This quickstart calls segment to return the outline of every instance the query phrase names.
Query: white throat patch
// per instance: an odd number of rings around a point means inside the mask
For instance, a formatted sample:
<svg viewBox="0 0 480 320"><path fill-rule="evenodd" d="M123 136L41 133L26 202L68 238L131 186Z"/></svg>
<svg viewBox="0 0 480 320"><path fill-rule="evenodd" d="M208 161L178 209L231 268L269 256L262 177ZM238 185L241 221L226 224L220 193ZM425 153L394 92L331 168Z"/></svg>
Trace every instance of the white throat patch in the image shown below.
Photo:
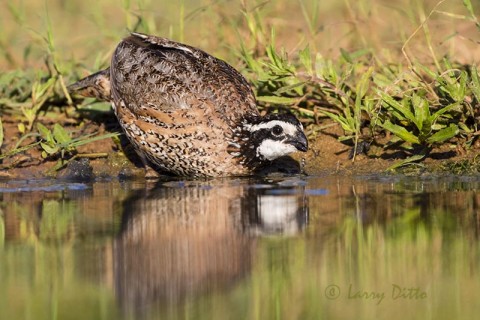
<svg viewBox="0 0 480 320"><path fill-rule="evenodd" d="M292 145L283 142L270 139L264 139L259 146L256 151L257 157L262 157L267 159L271 161L280 157L287 155L298 150Z"/></svg>

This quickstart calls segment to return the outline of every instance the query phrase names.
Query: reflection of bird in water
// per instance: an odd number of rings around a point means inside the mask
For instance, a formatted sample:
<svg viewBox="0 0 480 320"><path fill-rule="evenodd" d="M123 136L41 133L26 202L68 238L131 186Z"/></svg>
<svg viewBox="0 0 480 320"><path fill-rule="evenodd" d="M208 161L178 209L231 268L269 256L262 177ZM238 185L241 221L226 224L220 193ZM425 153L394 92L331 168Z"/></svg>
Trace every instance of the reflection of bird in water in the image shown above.
<svg viewBox="0 0 480 320"><path fill-rule="evenodd" d="M308 217L308 211L307 200L303 194L303 188L299 187L294 188L278 189L270 190L272 189L249 189L247 196L243 197L243 213L242 217L247 229L250 233L267 235L274 234L293 235L298 233L306 226Z"/></svg>
<svg viewBox="0 0 480 320"><path fill-rule="evenodd" d="M250 269L251 261L251 238L239 236L232 213L235 209L235 199L240 196L241 188L218 188L187 187L185 188L163 188L151 190L148 196L126 201L125 206L126 219L123 224L123 231L115 246L116 274L116 292L125 307L139 311L151 305L163 305L162 309L200 293L229 286Z"/></svg>
<svg viewBox="0 0 480 320"><path fill-rule="evenodd" d="M125 215L122 225L122 232L115 244L114 254L115 264L115 284L117 295L127 310L139 312L155 307L165 310L184 300L209 292L228 289L252 269L252 258L254 254L256 240L251 236L259 232L249 232L266 227L259 227L256 220L248 217L259 217L257 211L265 206L267 199L257 198L258 194L256 189L240 184L212 184L198 183L181 187L163 187L150 190L147 195L140 193L134 198L125 201L124 208ZM288 200L291 204L287 212L293 212L294 201ZM262 202L261 206L255 204L256 201ZM297 212L305 212L297 208ZM248 226L250 220L252 225Z"/></svg>
<svg viewBox="0 0 480 320"><path fill-rule="evenodd" d="M272 114L262 117L257 108L254 95L246 79L230 65L196 48L163 38L133 33L118 45L113 55L110 67L79 81L69 87L69 91L110 101L118 119L128 138L142 159L161 169L178 175L195 176L213 176L248 175L271 161L296 151L306 151L308 143L300 122L292 114Z"/></svg>

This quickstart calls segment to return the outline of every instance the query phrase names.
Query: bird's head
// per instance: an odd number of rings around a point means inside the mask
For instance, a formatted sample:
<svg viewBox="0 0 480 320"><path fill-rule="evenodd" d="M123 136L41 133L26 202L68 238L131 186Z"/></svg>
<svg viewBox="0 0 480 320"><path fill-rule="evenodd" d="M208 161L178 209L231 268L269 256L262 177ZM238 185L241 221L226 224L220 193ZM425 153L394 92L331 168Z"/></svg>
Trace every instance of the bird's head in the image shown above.
<svg viewBox="0 0 480 320"><path fill-rule="evenodd" d="M293 115L288 113L283 114L272 114L264 117L258 118L256 120L245 125L245 128L249 137L249 142L250 148L256 158L261 161L271 161L283 156L290 154L296 151L306 152L308 148L308 142L304 132L303 127L297 118Z"/></svg>

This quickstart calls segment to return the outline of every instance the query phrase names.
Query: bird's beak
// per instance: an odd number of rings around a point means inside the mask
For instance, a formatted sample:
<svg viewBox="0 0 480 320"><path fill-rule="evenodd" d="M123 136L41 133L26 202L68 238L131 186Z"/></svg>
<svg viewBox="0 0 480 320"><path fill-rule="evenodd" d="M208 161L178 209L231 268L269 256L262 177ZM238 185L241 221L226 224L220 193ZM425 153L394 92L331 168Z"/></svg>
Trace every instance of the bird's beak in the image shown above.
<svg viewBox="0 0 480 320"><path fill-rule="evenodd" d="M287 142L294 146L297 150L304 152L306 152L308 149L308 141L303 131L299 131L299 133L292 139Z"/></svg>

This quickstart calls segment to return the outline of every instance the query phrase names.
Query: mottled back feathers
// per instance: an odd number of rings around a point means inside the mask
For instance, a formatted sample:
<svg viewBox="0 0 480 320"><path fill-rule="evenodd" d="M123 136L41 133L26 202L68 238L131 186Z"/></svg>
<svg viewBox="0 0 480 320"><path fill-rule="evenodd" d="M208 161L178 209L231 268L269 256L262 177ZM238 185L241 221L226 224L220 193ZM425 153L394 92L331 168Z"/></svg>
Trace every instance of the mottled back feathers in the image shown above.
<svg viewBox="0 0 480 320"><path fill-rule="evenodd" d="M111 70L111 80L114 84L112 92L115 100L123 98L128 107L134 110L142 106L153 107L165 111L180 109L191 109L199 104L205 103L214 108L210 111L226 121L241 121L247 112L254 116L258 115L254 95L247 81L236 70L226 63L198 49L163 38L159 38L140 34L133 34L120 43L113 56Z"/></svg>

